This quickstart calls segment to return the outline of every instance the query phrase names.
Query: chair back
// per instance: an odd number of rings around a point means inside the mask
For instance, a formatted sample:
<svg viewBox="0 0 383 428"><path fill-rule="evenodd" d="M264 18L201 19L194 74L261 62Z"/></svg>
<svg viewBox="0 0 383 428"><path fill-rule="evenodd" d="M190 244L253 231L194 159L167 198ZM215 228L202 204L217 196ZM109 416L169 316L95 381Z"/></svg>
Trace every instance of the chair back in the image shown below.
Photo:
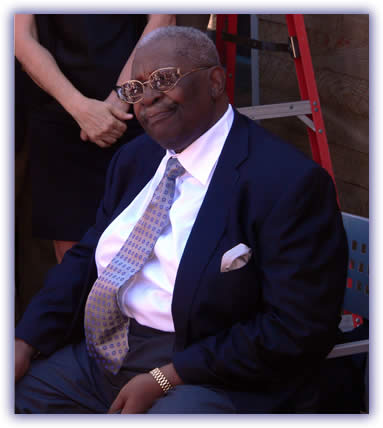
<svg viewBox="0 0 383 428"><path fill-rule="evenodd" d="M369 318L369 219L343 212L342 215L348 242L349 252L348 276L343 309L367 319Z"/></svg>

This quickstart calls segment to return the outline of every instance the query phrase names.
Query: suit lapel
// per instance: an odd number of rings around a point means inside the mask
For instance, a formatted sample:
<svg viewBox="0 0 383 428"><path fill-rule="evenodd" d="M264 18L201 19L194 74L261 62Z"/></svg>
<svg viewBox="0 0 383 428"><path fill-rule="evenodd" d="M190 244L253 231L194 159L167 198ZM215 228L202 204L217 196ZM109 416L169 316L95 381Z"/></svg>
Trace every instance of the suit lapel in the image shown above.
<svg viewBox="0 0 383 428"><path fill-rule="evenodd" d="M202 204L184 251L178 270L173 297L172 312L175 326L177 333L176 344L177 348L183 348L186 340L186 330L190 305L204 271L226 227L230 207L231 195L235 188L239 175L238 167L248 156L248 130L243 118L236 111L234 121L226 141L204 200Z"/></svg>

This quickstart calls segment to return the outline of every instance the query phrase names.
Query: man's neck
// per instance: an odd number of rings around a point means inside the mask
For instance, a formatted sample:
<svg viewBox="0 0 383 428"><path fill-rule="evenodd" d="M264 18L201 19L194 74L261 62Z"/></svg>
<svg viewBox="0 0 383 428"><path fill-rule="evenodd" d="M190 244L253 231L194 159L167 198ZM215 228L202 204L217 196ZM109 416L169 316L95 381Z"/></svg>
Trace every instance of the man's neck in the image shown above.
<svg viewBox="0 0 383 428"><path fill-rule="evenodd" d="M214 111L214 113L208 127L202 132L194 138L193 139L189 144L185 145L182 149L176 150L175 149L175 153L180 153L186 149L188 147L195 141L215 125L222 117L226 112L228 108L229 104L226 98L223 100L219 100L221 101L217 102L217 107Z"/></svg>

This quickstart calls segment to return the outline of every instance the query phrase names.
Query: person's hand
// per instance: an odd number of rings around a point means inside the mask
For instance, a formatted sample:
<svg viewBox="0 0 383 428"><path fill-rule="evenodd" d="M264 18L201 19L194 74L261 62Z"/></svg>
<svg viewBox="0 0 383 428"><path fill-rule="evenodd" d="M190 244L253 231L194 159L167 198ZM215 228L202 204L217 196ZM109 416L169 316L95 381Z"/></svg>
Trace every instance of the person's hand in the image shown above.
<svg viewBox="0 0 383 428"><path fill-rule="evenodd" d="M117 141L123 134L127 130L127 125L123 122L133 118L132 114L126 112L120 108L115 107L110 103L105 101L101 101L84 97L78 105L72 115L79 125L81 129L80 137L85 141L89 140L104 148L108 147Z"/></svg>
<svg viewBox="0 0 383 428"><path fill-rule="evenodd" d="M163 390L150 373L146 373L144 374L140 374L132 378L121 390L109 409L108 413L110 414L118 412L124 414L144 413L151 408L156 400L164 395Z"/></svg>
<svg viewBox="0 0 383 428"><path fill-rule="evenodd" d="M105 102L118 109L125 112L126 113L128 113L131 107L131 104L125 102L120 99L117 94L115 90L113 90L105 100Z"/></svg>
<svg viewBox="0 0 383 428"><path fill-rule="evenodd" d="M15 382L18 382L25 374L29 368L31 359L35 352L34 348L22 340L16 338L15 343Z"/></svg>
<svg viewBox="0 0 383 428"><path fill-rule="evenodd" d="M115 413L120 411L124 414L131 413L144 413L151 408L157 399L163 397L164 393L161 387L150 373L144 373L136 376L129 381L121 390L109 409L108 413ZM167 364L167 365L160 367L160 370L173 387L184 383L177 373L172 363Z"/></svg>

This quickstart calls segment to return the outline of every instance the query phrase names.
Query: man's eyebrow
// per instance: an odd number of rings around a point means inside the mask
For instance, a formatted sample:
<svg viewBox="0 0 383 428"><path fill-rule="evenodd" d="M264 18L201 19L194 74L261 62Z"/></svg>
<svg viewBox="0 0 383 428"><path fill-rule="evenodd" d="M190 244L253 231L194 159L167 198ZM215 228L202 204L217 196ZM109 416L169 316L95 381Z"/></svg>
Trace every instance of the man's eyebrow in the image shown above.
<svg viewBox="0 0 383 428"><path fill-rule="evenodd" d="M150 75L159 70L166 69L170 68L178 70L179 68L181 71L181 68L177 66L171 65L167 65L169 66L163 66L157 67L151 70L144 74L144 76L141 74L136 75L133 79L133 77L130 78L133 80L136 80L147 81ZM131 75L133 76L133 74Z"/></svg>
<svg viewBox="0 0 383 428"><path fill-rule="evenodd" d="M151 75L152 71L149 72L144 74L143 72L134 74L132 72L131 79L132 80L137 80L142 82L146 81L149 76ZM147 73L147 77L146 75Z"/></svg>
<svg viewBox="0 0 383 428"><path fill-rule="evenodd" d="M136 69L139 67L132 67L131 71L131 75L130 79L133 80L140 80L140 79L142 76L142 72Z"/></svg>
<svg viewBox="0 0 383 428"><path fill-rule="evenodd" d="M131 73L130 79L133 80L139 80L140 75L138 74Z"/></svg>

